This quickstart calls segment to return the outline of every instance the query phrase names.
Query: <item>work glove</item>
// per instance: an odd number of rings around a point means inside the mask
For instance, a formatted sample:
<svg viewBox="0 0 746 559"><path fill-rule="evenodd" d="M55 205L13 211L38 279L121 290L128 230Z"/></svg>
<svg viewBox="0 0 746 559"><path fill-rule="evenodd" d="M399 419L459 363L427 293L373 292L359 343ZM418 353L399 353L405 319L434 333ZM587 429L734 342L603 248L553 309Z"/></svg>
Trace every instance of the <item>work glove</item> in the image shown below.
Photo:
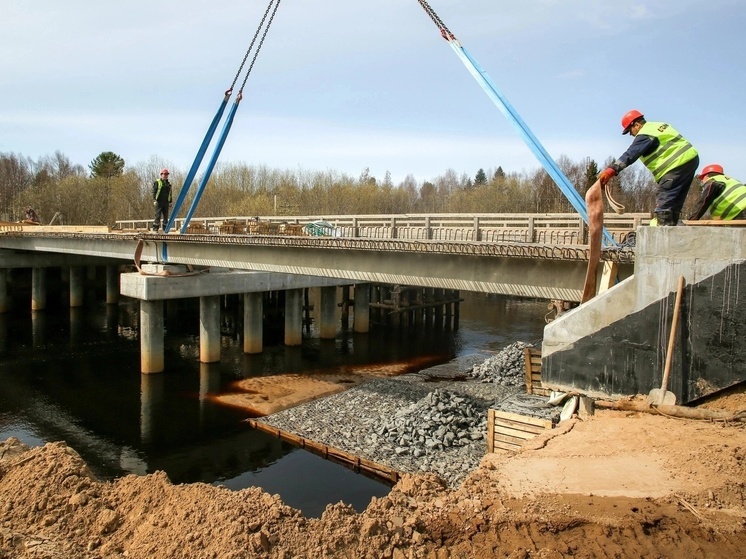
<svg viewBox="0 0 746 559"><path fill-rule="evenodd" d="M618 173L612 168L610 167L599 173L598 177L597 177L601 185L601 186L605 186L609 181L612 178Z"/></svg>

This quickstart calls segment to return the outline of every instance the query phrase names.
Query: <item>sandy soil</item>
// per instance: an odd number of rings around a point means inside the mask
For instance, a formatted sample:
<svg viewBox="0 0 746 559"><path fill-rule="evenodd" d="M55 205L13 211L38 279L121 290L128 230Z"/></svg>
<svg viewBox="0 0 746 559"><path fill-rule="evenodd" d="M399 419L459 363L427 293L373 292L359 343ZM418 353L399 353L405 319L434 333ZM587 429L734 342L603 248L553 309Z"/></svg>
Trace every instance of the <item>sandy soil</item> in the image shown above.
<svg viewBox="0 0 746 559"><path fill-rule="evenodd" d="M726 558L746 557L746 424L672 419L643 413L604 410L585 420L574 419L530 442L517 454L497 453L486 455L480 467L456 490L448 490L435 476L405 476L385 498L375 499L360 515L345 504L330 505L320 519L309 519L256 487L235 492L205 484L172 485L163 473L128 477L112 482L98 482L76 453L60 442L29 450L13 439L0 444L0 558L327 558L462 558L507 557L512 559L573 557ZM742 391L704 404L708 409L746 410L746 397Z"/></svg>

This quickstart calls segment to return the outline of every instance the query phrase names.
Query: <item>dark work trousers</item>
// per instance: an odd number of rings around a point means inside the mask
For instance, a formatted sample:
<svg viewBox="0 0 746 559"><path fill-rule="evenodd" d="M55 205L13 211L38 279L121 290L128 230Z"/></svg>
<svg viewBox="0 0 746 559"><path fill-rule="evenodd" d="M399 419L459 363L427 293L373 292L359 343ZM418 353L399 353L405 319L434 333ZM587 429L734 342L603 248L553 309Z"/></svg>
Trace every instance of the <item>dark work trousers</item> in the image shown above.
<svg viewBox="0 0 746 559"><path fill-rule="evenodd" d="M678 221L679 217L699 164L699 157L695 155L695 158L665 174L658 183L656 195L656 210L671 210L674 220Z"/></svg>
<svg viewBox="0 0 746 559"><path fill-rule="evenodd" d="M156 231L161 228L161 217L162 219L162 226L164 229L168 222L169 216L169 203L167 202L164 204L158 203L155 208L155 212L154 221L152 226L152 230Z"/></svg>

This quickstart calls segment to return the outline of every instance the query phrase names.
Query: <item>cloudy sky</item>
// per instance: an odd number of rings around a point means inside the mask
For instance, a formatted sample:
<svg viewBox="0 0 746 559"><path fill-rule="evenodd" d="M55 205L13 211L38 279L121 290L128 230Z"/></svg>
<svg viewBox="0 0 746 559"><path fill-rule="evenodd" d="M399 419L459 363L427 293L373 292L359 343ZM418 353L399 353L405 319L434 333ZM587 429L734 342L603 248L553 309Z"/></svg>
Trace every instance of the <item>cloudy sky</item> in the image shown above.
<svg viewBox="0 0 746 559"><path fill-rule="evenodd" d="M249 77L220 160L294 170L334 170L357 177L366 166L379 179L389 171L396 184L410 173L419 181L431 179L450 169L473 176L479 168L521 172L541 167L532 152L468 72L416 0L283 0ZM623 152L630 141L621 135L620 118L628 109L638 108L651 120L667 120L699 148L702 164L720 162L732 176L746 181L746 113L744 105L746 7L741 0L430 0L430 5L492 79L554 159L564 155L576 161L589 156L600 163ZM0 0L0 152L12 152L36 159L59 151L85 167L102 151L115 151L130 165L154 161L187 171L267 7L268 0L134 0L110 3L85 0Z"/></svg>

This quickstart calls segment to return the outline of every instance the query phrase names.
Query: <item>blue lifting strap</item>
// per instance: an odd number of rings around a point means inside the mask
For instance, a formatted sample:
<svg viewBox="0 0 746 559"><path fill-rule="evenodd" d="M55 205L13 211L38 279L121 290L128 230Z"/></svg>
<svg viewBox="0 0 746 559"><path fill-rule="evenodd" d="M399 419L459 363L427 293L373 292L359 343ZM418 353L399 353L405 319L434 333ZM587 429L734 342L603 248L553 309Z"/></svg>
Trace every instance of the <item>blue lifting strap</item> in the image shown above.
<svg viewBox="0 0 746 559"><path fill-rule="evenodd" d="M230 110L223 127L222 131L201 181L198 187L194 198L184 219L180 232L181 234L185 233L191 219L213 170L230 130L236 112L241 99L240 92L237 98Z"/></svg>
<svg viewBox="0 0 746 559"><path fill-rule="evenodd" d="M172 209L168 222L164 230L165 234L169 232L183 203L190 188L207 149L210 143L224 112L231 94L231 90L227 90L225 94L224 98L215 116L212 121L195 158Z"/></svg>
<svg viewBox="0 0 746 559"><path fill-rule="evenodd" d="M466 51L426 0L418 0L418 2L438 28L442 36L450 45L472 75L504 115L518 131L526 144L532 151L547 172L586 223L590 225L585 201L578 193L556 163L547 152L515 110L500 91L485 71ZM604 227L603 232L604 244L614 247L617 243Z"/></svg>
<svg viewBox="0 0 746 559"><path fill-rule="evenodd" d="M260 33L263 29L260 41L256 49L248 70L245 75L236 99L225 122L219 139L207 168L198 187L194 198L182 224L180 233L184 233L187 228L224 145L231 127L237 109L242 97L244 88L273 20L281 0L269 0L267 7L230 87L225 93L224 99L207 132L172 210L170 218L164 232L169 232L186 197L199 167L225 110L228 100Z"/></svg>
<svg viewBox="0 0 746 559"><path fill-rule="evenodd" d="M541 163L544 168L586 223L589 223L587 210L584 199L579 194L566 176L544 148L502 93L498 89L484 69L476 62L454 37L446 37L448 42L475 79L482 87L495 104L521 135L524 141ZM608 231L604 227L602 236L607 246L617 246L616 242Z"/></svg>

